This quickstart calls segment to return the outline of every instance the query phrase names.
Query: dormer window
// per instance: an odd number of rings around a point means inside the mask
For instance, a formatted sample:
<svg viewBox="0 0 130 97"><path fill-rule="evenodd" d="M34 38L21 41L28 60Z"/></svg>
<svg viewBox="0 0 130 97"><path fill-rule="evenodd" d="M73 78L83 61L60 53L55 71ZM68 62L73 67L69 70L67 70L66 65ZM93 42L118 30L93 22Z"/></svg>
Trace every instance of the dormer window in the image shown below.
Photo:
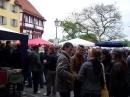
<svg viewBox="0 0 130 97"><path fill-rule="evenodd" d="M5 9L6 9L6 1L0 0L0 8Z"/></svg>
<svg viewBox="0 0 130 97"><path fill-rule="evenodd" d="M15 5L10 4L10 10L15 13L19 12L18 11L18 7Z"/></svg>

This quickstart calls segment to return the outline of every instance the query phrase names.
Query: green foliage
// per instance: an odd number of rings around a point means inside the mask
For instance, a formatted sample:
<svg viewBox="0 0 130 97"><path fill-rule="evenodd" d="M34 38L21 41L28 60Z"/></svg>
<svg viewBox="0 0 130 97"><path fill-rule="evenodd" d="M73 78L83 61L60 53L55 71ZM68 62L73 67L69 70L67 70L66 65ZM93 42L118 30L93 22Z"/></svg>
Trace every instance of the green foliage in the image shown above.
<svg viewBox="0 0 130 97"><path fill-rule="evenodd" d="M66 34L66 38L68 39L72 39L76 37L78 33L79 30L78 29L76 24L70 21L65 20L60 22L62 23L60 25L63 29L63 33Z"/></svg>
<svg viewBox="0 0 130 97"><path fill-rule="evenodd" d="M97 42L98 40L95 34L91 33L87 33L89 34L80 34L78 37L85 40L93 42Z"/></svg>
<svg viewBox="0 0 130 97"><path fill-rule="evenodd" d="M129 48L130 46L130 41L126 39L124 39L124 41L122 43L126 44Z"/></svg>
<svg viewBox="0 0 130 97"><path fill-rule="evenodd" d="M54 42L54 39L49 39L48 41L52 43Z"/></svg>

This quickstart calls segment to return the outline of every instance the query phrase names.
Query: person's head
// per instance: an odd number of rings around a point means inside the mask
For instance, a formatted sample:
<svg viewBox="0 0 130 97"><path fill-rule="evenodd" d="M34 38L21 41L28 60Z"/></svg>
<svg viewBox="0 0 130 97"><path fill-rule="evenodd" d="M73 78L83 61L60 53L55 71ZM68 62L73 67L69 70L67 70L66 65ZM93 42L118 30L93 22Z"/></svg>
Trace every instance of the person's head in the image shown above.
<svg viewBox="0 0 130 97"><path fill-rule="evenodd" d="M83 55L84 53L84 46L82 45L78 45L77 47L77 51L76 51L78 54Z"/></svg>
<svg viewBox="0 0 130 97"><path fill-rule="evenodd" d="M59 53L59 47L57 46L55 46L55 52L58 53Z"/></svg>
<svg viewBox="0 0 130 97"><path fill-rule="evenodd" d="M101 50L96 48L92 48L88 50L88 57L90 58L91 57L95 57L93 58L99 59L101 56Z"/></svg>
<svg viewBox="0 0 130 97"><path fill-rule="evenodd" d="M6 41L6 46L12 47L11 46L11 41Z"/></svg>
<svg viewBox="0 0 130 97"><path fill-rule="evenodd" d="M46 45L44 45L43 49L44 47L44 51L47 51L48 50L48 46Z"/></svg>
<svg viewBox="0 0 130 97"><path fill-rule="evenodd" d="M28 46L28 49L31 50L33 49L32 46Z"/></svg>
<svg viewBox="0 0 130 97"><path fill-rule="evenodd" d="M110 52L112 57L115 61L117 61L122 57L123 53L120 49L114 49Z"/></svg>
<svg viewBox="0 0 130 97"><path fill-rule="evenodd" d="M21 45L19 44L16 45L17 49L21 49Z"/></svg>
<svg viewBox="0 0 130 97"><path fill-rule="evenodd" d="M105 49L102 49L102 55L101 56L102 60L111 60L111 53L110 55L109 50Z"/></svg>
<svg viewBox="0 0 130 97"><path fill-rule="evenodd" d="M55 47L54 46L50 46L48 50L50 54L51 53L54 53L55 51Z"/></svg>
<svg viewBox="0 0 130 97"><path fill-rule="evenodd" d="M73 50L73 44L69 42L65 42L67 43L64 43L62 49L68 53L70 56Z"/></svg>
<svg viewBox="0 0 130 97"><path fill-rule="evenodd" d="M128 68L128 64L126 62L123 57L123 52L119 49L114 49L111 51L111 55L114 61L117 62L121 62L123 67L126 68Z"/></svg>
<svg viewBox="0 0 130 97"><path fill-rule="evenodd" d="M33 50L36 50L34 51L39 52L39 47L40 46L37 45L33 46Z"/></svg>
<svg viewBox="0 0 130 97"><path fill-rule="evenodd" d="M1 45L1 49L5 47L5 43L2 43Z"/></svg>

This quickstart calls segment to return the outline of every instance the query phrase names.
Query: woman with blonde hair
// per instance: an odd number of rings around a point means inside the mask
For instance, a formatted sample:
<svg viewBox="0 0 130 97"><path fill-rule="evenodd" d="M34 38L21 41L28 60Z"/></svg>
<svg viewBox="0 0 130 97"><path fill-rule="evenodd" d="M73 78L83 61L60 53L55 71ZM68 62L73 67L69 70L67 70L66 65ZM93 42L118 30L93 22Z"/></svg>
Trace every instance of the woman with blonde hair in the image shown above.
<svg viewBox="0 0 130 97"><path fill-rule="evenodd" d="M85 61L85 59L83 55L84 53L84 46L82 45L78 45L76 52L73 57L72 57L70 61L72 72L75 77L76 78L81 66ZM82 83L76 80L75 79L74 86L74 97L80 97L80 91L81 85Z"/></svg>
<svg viewBox="0 0 130 97"><path fill-rule="evenodd" d="M102 68L99 58L100 60L101 54L101 50L99 49L93 48L89 50L88 53L88 61L84 63L83 64L81 67L79 72L77 76L77 80L82 82L81 90L80 93L80 97L101 97L101 79L103 82L102 73Z"/></svg>
<svg viewBox="0 0 130 97"><path fill-rule="evenodd" d="M120 49L113 49L111 52L112 57L115 62L115 63L111 71L110 76L110 97L128 97L130 93L130 88L128 80L128 65L124 59L122 53Z"/></svg>

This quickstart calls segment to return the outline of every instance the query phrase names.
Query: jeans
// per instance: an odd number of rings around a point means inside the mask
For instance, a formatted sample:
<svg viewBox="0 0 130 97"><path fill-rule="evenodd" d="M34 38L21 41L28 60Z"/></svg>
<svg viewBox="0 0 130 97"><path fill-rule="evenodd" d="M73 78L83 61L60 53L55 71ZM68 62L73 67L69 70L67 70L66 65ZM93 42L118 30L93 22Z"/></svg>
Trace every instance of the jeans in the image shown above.
<svg viewBox="0 0 130 97"><path fill-rule="evenodd" d="M81 84L83 84L77 80L75 80L74 85L74 97L80 97Z"/></svg>
<svg viewBox="0 0 130 97"><path fill-rule="evenodd" d="M31 66L30 66L28 67L27 68L27 74L28 84L31 88L32 86L32 81L31 70Z"/></svg>
<svg viewBox="0 0 130 97"><path fill-rule="evenodd" d="M56 77L55 79L56 75L56 71L52 71L48 70L46 81L47 91L47 93L51 93L51 90L52 90L52 94L56 94L55 83L55 81ZM53 89L51 89L51 88L52 85Z"/></svg>
<svg viewBox="0 0 130 97"><path fill-rule="evenodd" d="M70 97L70 92L59 92L60 96L61 97Z"/></svg>
<svg viewBox="0 0 130 97"><path fill-rule="evenodd" d="M34 83L33 88L34 86L33 90L34 88L34 92L35 94L38 90L38 88L39 80L41 72L40 71L38 72L32 72L33 76L33 85Z"/></svg>
<svg viewBox="0 0 130 97"><path fill-rule="evenodd" d="M101 97L101 93L99 92L91 92L81 89L80 96L81 97Z"/></svg>
<svg viewBox="0 0 130 97"><path fill-rule="evenodd" d="M43 70L40 75L40 81L39 79L40 87L41 88L43 88L44 83L43 74ZM44 70L43 66L42 69Z"/></svg>

